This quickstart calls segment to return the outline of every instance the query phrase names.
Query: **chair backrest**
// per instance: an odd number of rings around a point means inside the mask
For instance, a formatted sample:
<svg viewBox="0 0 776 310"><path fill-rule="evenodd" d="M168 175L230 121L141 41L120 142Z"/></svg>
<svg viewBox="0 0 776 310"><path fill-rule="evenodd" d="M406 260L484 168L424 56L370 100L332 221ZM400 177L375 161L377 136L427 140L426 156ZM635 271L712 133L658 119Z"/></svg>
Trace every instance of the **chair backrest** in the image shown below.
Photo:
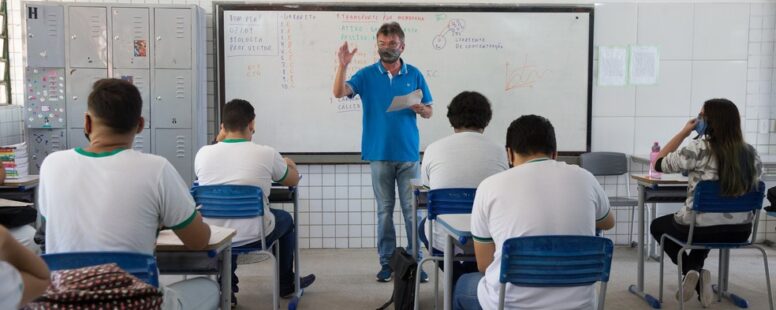
<svg viewBox="0 0 776 310"><path fill-rule="evenodd" d="M739 212L756 211L762 208L764 196L765 186L764 182L759 181L757 187L752 191L741 196L734 197L722 196L720 193L720 185L719 181L701 181L696 185L694 193L694 199L693 210L706 213Z"/></svg>
<svg viewBox="0 0 776 310"><path fill-rule="evenodd" d="M116 263L119 267L141 280L156 287L159 286L157 262L153 256L145 254L130 252L71 252L69 253L61 253L45 254L41 256L48 266L50 270L54 271L56 270L73 269L104 264L111 263Z"/></svg>
<svg viewBox="0 0 776 310"><path fill-rule="evenodd" d="M559 287L580 286L592 284L598 281L608 282L613 252L613 244L611 240L599 237L588 236L556 235L554 236L533 236L513 238L506 240L502 248L502 256L500 278L501 284L509 283L520 286L537 287Z"/></svg>
<svg viewBox="0 0 776 310"><path fill-rule="evenodd" d="M244 185L205 185L192 187L191 193L195 201L200 207L199 211L204 218L251 218L264 215L264 199L262 190L260 187Z"/></svg>
<svg viewBox="0 0 776 310"><path fill-rule="evenodd" d="M473 188L446 188L444 189L436 189L428 191L428 215L429 219L436 219L437 216L443 214L470 214L472 211L472 207L476 190Z"/></svg>
<svg viewBox="0 0 776 310"><path fill-rule="evenodd" d="M597 176L604 176L621 175L628 172L627 156L623 153L611 152L591 152L589 153L584 153L580 155L580 166Z"/></svg>

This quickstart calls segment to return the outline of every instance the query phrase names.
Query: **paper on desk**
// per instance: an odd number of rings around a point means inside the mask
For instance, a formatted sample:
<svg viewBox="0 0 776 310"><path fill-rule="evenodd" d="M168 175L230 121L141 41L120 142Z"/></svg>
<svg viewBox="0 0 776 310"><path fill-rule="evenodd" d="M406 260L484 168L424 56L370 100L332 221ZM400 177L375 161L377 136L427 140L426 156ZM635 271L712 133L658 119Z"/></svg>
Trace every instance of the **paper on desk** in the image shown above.
<svg viewBox="0 0 776 310"><path fill-rule="evenodd" d="M420 104L423 97L422 90L418 89L408 94L401 96L395 96L393 99L391 104L385 112L392 112L401 110L409 108L416 104Z"/></svg>
<svg viewBox="0 0 776 310"><path fill-rule="evenodd" d="M166 229L159 232L157 239L157 245L170 245L168 246L182 245L183 243L173 231L169 229ZM209 245L217 244L223 240L227 236L235 232L235 230L230 228L226 228L217 226L209 225L211 233L209 243Z"/></svg>
<svg viewBox="0 0 776 310"><path fill-rule="evenodd" d="M33 205L32 203L16 201L12 200L4 199L0 198L0 207L28 207Z"/></svg>

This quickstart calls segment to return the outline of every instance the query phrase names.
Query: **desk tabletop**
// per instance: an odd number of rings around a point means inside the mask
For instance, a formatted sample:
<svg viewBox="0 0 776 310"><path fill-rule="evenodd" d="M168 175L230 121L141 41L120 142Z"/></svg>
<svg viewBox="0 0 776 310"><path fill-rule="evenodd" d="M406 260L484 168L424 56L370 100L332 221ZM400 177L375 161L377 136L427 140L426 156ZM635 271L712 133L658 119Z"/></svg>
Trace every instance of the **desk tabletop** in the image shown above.
<svg viewBox="0 0 776 310"><path fill-rule="evenodd" d="M176 234L171 230L167 229L160 232L157 238L156 247L156 251L191 251L186 248ZM209 244L205 250L210 250L217 249L227 243L231 243L232 238L237 234L235 229L221 227L210 225L211 233Z"/></svg>
<svg viewBox="0 0 776 310"><path fill-rule="evenodd" d="M631 174L631 178L641 183L652 185L686 185L688 181L688 178L680 174L664 174L659 178L652 178L645 174Z"/></svg>
<svg viewBox="0 0 776 310"><path fill-rule="evenodd" d="M471 236L471 214L444 214L437 217L437 221L442 227L444 231L453 236L458 238Z"/></svg>
<svg viewBox="0 0 776 310"><path fill-rule="evenodd" d="M6 179L4 184L0 185L0 189L5 188L14 188L33 185L37 185L39 181L39 175L29 175L24 177L13 179Z"/></svg>

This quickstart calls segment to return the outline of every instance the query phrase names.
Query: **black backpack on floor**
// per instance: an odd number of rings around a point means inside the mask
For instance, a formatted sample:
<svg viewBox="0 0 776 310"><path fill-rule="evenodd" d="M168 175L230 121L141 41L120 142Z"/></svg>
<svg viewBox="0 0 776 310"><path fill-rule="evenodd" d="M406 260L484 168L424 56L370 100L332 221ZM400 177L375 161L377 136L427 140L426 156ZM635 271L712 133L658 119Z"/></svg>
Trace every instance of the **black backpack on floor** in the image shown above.
<svg viewBox="0 0 776 310"><path fill-rule="evenodd" d="M394 272L394 286L393 293L389 301L376 310L386 309L393 302L395 310L412 310L414 306L415 290L417 263L415 259L403 248L400 247L395 249L394 253L390 261L390 265Z"/></svg>
<svg viewBox="0 0 776 310"><path fill-rule="evenodd" d="M770 203L770 207L766 207L766 211L776 211L776 186L771 188L770 188L767 193L767 198Z"/></svg>

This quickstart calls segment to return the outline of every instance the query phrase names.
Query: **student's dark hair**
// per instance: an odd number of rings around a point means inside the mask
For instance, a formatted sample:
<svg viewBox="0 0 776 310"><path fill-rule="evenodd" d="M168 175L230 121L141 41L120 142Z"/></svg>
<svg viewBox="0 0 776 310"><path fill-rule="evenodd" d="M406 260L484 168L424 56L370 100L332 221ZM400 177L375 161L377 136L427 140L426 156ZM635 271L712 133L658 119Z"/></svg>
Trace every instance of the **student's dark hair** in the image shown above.
<svg viewBox="0 0 776 310"><path fill-rule="evenodd" d="M397 35L400 39L403 43L404 42L405 36L404 32L401 27L399 23L395 22L388 22L390 23L385 23L381 25L377 32L377 36L381 34L385 36Z"/></svg>
<svg viewBox="0 0 776 310"><path fill-rule="evenodd" d="M755 151L751 146L744 142L740 122L740 114L735 104L727 99L712 99L705 102L703 108L703 117L707 123L706 137L713 156L717 159L720 185L722 194L728 196L740 196L754 189L758 183L759 179L755 162Z"/></svg>
<svg viewBox="0 0 776 310"><path fill-rule="evenodd" d="M230 131L241 131L248 127L251 121L253 121L255 117L254 107L247 101L242 99L234 99L226 103L223 110L222 117L222 122L225 130Z"/></svg>
<svg viewBox="0 0 776 310"><path fill-rule="evenodd" d="M142 107L142 98L139 91L132 83L119 79L110 78L98 80L92 85L92 91L88 97L87 107L89 112L94 116L100 119L117 134L124 134L135 130L140 120Z"/></svg>
<svg viewBox="0 0 776 310"><path fill-rule="evenodd" d="M527 156L537 154L545 154L549 155L557 151L556 140L554 128L548 119L537 115L523 115L511 123L507 131L506 144L512 151L523 156Z"/></svg>
<svg viewBox="0 0 776 310"><path fill-rule="evenodd" d="M448 107L447 116L453 128L459 128L482 129L486 128L490 121L492 116L491 106L487 98L478 92L470 91L464 91L455 96Z"/></svg>

